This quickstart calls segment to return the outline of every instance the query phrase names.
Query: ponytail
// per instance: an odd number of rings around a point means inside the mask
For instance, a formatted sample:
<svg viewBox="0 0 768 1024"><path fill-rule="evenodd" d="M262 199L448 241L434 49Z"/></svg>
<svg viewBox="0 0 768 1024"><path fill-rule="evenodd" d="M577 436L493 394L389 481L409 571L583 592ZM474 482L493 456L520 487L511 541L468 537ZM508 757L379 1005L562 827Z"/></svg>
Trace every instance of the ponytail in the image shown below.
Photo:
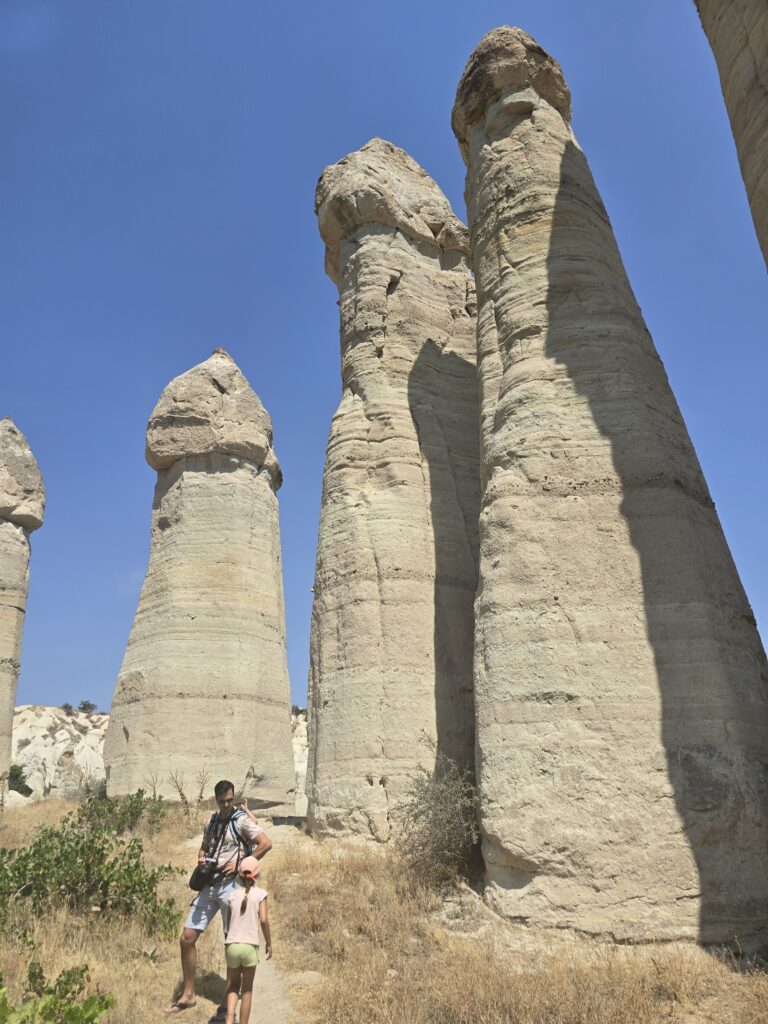
<svg viewBox="0 0 768 1024"><path fill-rule="evenodd" d="M254 884L254 879L249 877L244 877L244 883L246 891L240 905L240 915L244 914L247 906L250 889Z"/></svg>

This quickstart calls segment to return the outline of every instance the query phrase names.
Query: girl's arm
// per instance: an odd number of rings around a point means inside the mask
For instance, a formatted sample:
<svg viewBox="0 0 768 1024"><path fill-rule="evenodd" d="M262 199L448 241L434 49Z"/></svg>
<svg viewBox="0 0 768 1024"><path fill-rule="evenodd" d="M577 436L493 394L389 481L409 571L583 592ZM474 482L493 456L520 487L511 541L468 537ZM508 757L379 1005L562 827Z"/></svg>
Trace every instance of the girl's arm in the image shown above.
<svg viewBox="0 0 768 1024"><path fill-rule="evenodd" d="M271 934L268 916L267 901L267 897L265 897L260 904L259 909L259 919L264 937L265 945L265 954L268 961L272 956Z"/></svg>

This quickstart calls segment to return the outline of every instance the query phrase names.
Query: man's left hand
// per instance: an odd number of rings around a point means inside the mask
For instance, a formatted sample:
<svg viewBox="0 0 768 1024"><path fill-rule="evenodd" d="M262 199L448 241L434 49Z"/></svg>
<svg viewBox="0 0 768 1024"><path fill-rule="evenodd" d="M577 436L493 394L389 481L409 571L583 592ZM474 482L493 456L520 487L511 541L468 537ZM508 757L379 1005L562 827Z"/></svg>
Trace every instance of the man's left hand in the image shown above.
<svg viewBox="0 0 768 1024"><path fill-rule="evenodd" d="M235 873L237 868L236 861L230 860L223 865L219 869L222 874L227 875L231 875Z"/></svg>

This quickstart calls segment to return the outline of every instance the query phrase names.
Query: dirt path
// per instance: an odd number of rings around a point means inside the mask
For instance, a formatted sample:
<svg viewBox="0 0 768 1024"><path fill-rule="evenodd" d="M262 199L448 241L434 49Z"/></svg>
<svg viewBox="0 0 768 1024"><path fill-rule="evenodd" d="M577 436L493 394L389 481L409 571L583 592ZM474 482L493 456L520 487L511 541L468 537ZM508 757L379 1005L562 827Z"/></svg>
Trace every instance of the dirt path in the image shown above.
<svg viewBox="0 0 768 1024"><path fill-rule="evenodd" d="M275 936L276 958L268 962L262 957L255 975L251 1024L300 1024L305 1019L298 1011L294 997L296 984L304 980L282 970L280 963L279 936ZM203 1024L211 1019L218 1001L223 998L226 965L224 957L224 936L219 916L198 942L198 1002L194 1009L178 1014L163 1016L166 1021L180 1020L185 1024ZM290 826L269 826L265 827L275 847L308 841L303 834ZM190 851L198 845L197 838L186 841L175 850L173 860L181 866L190 861ZM174 962L169 965L169 974L177 975L178 971Z"/></svg>

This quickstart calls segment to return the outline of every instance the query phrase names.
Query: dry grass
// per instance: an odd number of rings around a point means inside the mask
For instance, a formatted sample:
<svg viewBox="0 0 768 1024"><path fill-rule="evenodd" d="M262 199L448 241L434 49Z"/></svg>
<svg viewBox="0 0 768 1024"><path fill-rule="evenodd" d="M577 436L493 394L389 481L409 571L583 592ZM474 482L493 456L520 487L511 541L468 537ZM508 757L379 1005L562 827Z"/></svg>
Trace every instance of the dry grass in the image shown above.
<svg viewBox="0 0 768 1024"><path fill-rule="evenodd" d="M27 965L32 958L40 961L48 977L55 978L61 970L86 962L90 967L90 989L114 993L118 1005L104 1017L105 1024L129 1024L163 1018L162 1010L181 985L177 941L148 936L138 921L103 919L99 915L77 916L62 910L31 918L21 906L16 922L28 931L32 944L14 937L14 929L0 936L0 969L8 986L12 1003L23 995ZM198 942L198 1008L183 1015L186 1024L197 1024L208 1020L223 994L225 973L221 927L217 922ZM156 833L144 836L145 860L151 866L169 862L191 870L196 857L196 842L188 840L188 824L180 808L172 806ZM74 802L50 801L26 807L6 809L0 832L0 845L13 848L27 842L36 829L56 823L64 814L77 808ZM173 898L182 916L192 896L184 876L175 876L162 883L162 894ZM200 829L207 812L202 811ZM146 829L141 822L137 834Z"/></svg>
<svg viewBox="0 0 768 1024"><path fill-rule="evenodd" d="M590 943L546 956L511 951L496 939L472 940L448 933L438 921L438 898L409 884L395 858L376 851L327 843L275 853L270 862L270 886L282 959L288 958L292 967L319 970L325 979L304 995L305 1011L316 1024L625 1024L656 1024L661 1021L763 1024L768 1020L768 976L760 972L741 972L694 947L615 948Z"/></svg>
<svg viewBox="0 0 768 1024"><path fill-rule="evenodd" d="M319 971L323 979L313 986L297 986L291 995L314 1024L635 1024L768 1024L768 975L758 971L744 972L693 947L614 948L576 944L545 954L515 949L505 925L474 939L448 931L440 898L411 884L394 856L371 846L307 842L295 846L279 845L265 861L263 879L270 896L276 956L282 968ZM65 967L89 963L92 988L115 993L118 1005L105 1017L106 1024L128 1024L163 1019L162 1011L180 982L177 942L148 937L136 921L111 921L95 915L84 918L58 912L25 922L35 951L8 935L0 935L0 964L14 999L23 991L27 963L34 955L51 978ZM224 972L221 931L217 924L199 942L198 1007L184 1014L185 1024L207 1021L222 993ZM189 869L195 857L184 812L173 808L156 833L144 839L149 864L170 862ZM6 812L0 844L18 846L40 825L52 823L73 806L54 802ZM182 913L191 896L184 877L175 877L163 883Z"/></svg>
<svg viewBox="0 0 768 1024"><path fill-rule="evenodd" d="M65 814L76 809L78 805L75 801L49 800L12 808L6 807L0 819L0 846L7 848L15 848L26 844L38 829L56 824Z"/></svg>

